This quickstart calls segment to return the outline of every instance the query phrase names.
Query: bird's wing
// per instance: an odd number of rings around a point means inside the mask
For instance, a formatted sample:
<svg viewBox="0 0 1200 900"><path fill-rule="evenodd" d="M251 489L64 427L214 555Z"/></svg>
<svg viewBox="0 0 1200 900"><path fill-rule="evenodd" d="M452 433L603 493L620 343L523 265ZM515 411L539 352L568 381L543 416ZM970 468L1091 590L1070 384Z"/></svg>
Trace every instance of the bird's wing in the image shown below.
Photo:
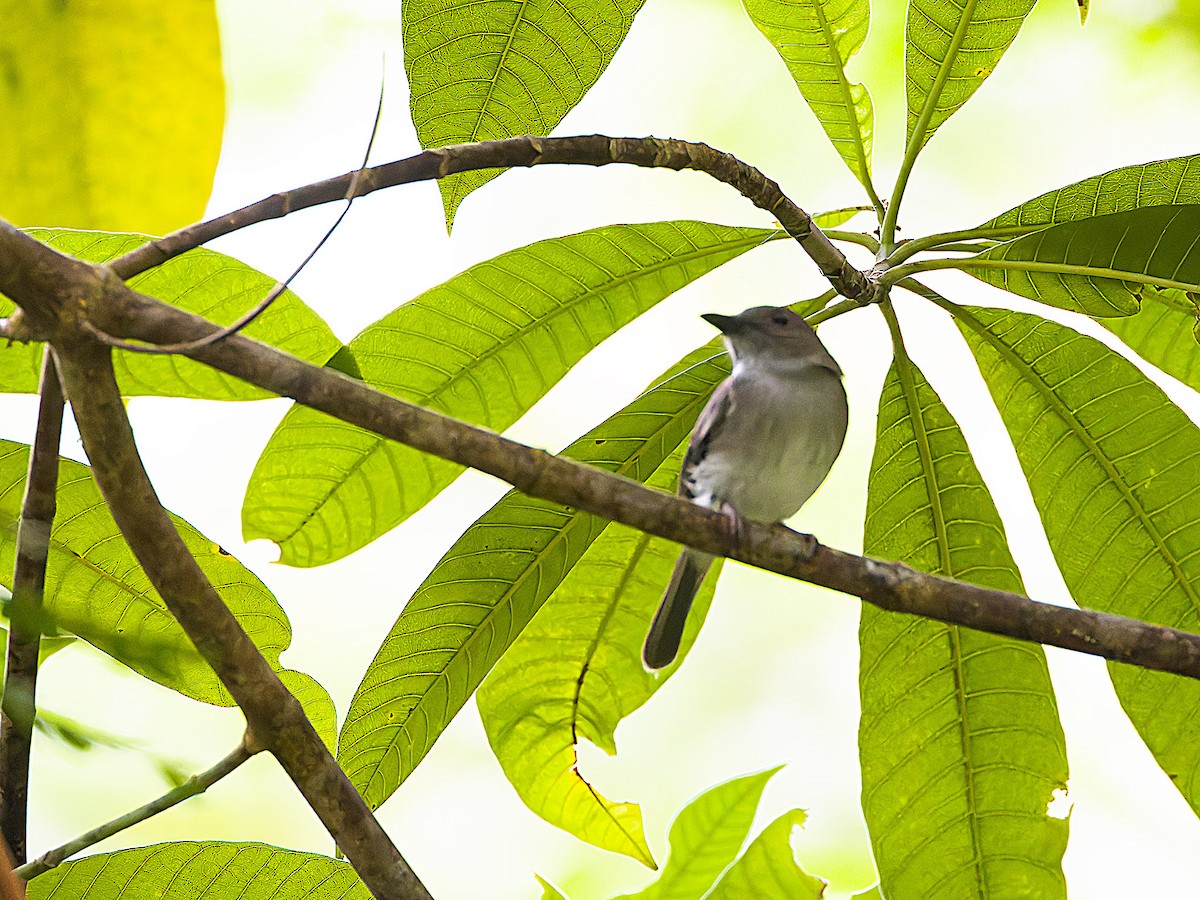
<svg viewBox="0 0 1200 900"><path fill-rule="evenodd" d="M704 457L715 436L719 433L733 404L733 378L728 378L717 387L697 419L681 468L678 486L678 494L693 499L695 495L690 483L692 471Z"/></svg>

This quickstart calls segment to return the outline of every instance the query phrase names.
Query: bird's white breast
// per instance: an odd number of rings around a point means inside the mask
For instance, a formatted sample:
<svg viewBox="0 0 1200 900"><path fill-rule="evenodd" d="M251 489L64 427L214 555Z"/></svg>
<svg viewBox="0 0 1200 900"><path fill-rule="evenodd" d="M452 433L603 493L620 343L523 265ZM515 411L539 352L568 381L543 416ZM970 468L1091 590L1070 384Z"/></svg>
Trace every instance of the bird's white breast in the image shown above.
<svg viewBox="0 0 1200 900"><path fill-rule="evenodd" d="M847 425L846 395L839 376L828 368L813 366L779 375L738 366L733 376L732 406L689 479L697 502L714 508L727 501L745 518L768 522L782 521L797 512L821 484L840 452Z"/></svg>

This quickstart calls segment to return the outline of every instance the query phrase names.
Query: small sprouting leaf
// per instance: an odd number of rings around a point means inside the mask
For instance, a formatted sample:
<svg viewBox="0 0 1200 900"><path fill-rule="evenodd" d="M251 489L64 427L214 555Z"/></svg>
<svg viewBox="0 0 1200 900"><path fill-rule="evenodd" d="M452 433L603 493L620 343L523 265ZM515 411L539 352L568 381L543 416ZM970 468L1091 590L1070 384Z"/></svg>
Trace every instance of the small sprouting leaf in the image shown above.
<svg viewBox="0 0 1200 900"><path fill-rule="evenodd" d="M703 896L706 900L822 900L826 885L824 881L808 874L796 863L790 840L793 832L805 823L806 815L803 810L794 809L778 817L757 836L744 853L722 875L711 891Z"/></svg>
<svg viewBox="0 0 1200 900"><path fill-rule="evenodd" d="M862 46L869 28L870 0L744 0L745 8L754 23L780 54L799 89L842 159L862 184L872 193L870 169L874 122L871 96L863 84L850 82L845 73L846 65Z"/></svg>
<svg viewBox="0 0 1200 900"><path fill-rule="evenodd" d="M481 263L402 306L359 334L348 346L363 380L379 389L446 414L499 431L509 427L595 346L677 289L726 262L778 236L779 232L680 221L603 227L526 246ZM242 514L246 539L267 538L281 545L281 563L313 567L339 559L378 538L420 508L462 473L462 466L419 452L300 405L290 409L264 450L251 477Z"/></svg>
<svg viewBox="0 0 1200 900"><path fill-rule="evenodd" d="M1065 583L1079 605L1192 632L1200 631L1200 519L1195 511L1196 473L1200 468L1200 429L1130 362L1101 343L1059 324L1022 313L978 308L958 308L955 315L1007 426ZM1111 664L1109 669L1120 703L1156 759L1192 808L1200 811L1200 683L1164 673Z"/></svg>
<svg viewBox="0 0 1200 900"><path fill-rule="evenodd" d="M1048 802L1067 782L1066 748L1044 655L1040 647L926 619L887 612L864 603L860 626L860 689L862 708L859 733L863 808L882 884L888 896L968 898L1028 893L1041 899L1066 896L1061 862L1067 839L1067 821L1046 815ZM863 553L904 562L920 570L1007 591L1024 592L999 516L955 420L900 345L880 398L877 439L869 482Z"/></svg>
<svg viewBox="0 0 1200 900"><path fill-rule="evenodd" d="M907 144L922 147L945 121L967 101L991 73L1015 38L1036 0L914 0L909 4L906 30L905 74L908 109Z"/></svg>
<svg viewBox="0 0 1200 900"><path fill-rule="evenodd" d="M782 767L733 779L711 788L692 801L680 811L669 831L670 854L658 878L645 889L635 894L624 895L618 900L680 900L704 896L725 869L734 861L746 840L766 784Z"/></svg>
<svg viewBox="0 0 1200 900"><path fill-rule="evenodd" d="M1130 315L1138 311L1140 298L1146 286L1181 291L1200 290L1200 244L1195 237L1200 230L1200 204L1153 206L1062 222L1015 239L961 261L963 268L979 279L1011 292L1055 306L1101 317Z"/></svg>
<svg viewBox="0 0 1200 900"><path fill-rule="evenodd" d="M173 842L91 855L62 864L30 880L27 890L29 900L49 900L69 897L73 900L110 900L114 898L154 898L158 900L255 900L371 900L372 894L359 879L350 864L324 856L257 843Z"/></svg>
<svg viewBox="0 0 1200 900"><path fill-rule="evenodd" d="M0 49L4 76L0 80L0 121L5 123L0 155L0 184L4 184L4 218L21 226L46 225L165 233L201 218L210 194L223 134L225 98L216 7L212 0L167 4L154 0L73 0L73 2L6 3Z"/></svg>
<svg viewBox="0 0 1200 900"><path fill-rule="evenodd" d="M199 247L129 280L131 288L221 324L230 324L264 297L276 283L274 279L227 255ZM124 396L166 396L221 400L246 400L273 397L271 393L182 356L152 355L115 351L113 360L118 382ZM246 335L309 362L323 363L342 346L325 322L291 291L284 291L273 304L243 331ZM92 263L104 263L150 240L146 235L54 229L30 229L29 234L60 251ZM41 343L0 345L0 392L36 393L43 351ZM5 298L0 298L0 315L7 315L14 306Z"/></svg>
<svg viewBox="0 0 1200 900"><path fill-rule="evenodd" d="M365 674L348 712L339 741L338 761L372 808L382 803L411 772L476 687L608 523L580 510L529 498L513 490L469 528L440 561L404 609ZM576 441L562 455L644 481L686 437L710 391L728 372L726 358L708 347L688 358L690 366L650 391Z"/></svg>
<svg viewBox="0 0 1200 900"><path fill-rule="evenodd" d="M619 48L644 0L594 0L588 3L559 0L525 0L516 4L499 0L409 0L402 4L404 61L409 84L412 119L422 146L427 148L530 134L547 136L601 75ZM451 226L458 206L466 195L500 173L499 169L458 174L440 181L447 225Z"/></svg>

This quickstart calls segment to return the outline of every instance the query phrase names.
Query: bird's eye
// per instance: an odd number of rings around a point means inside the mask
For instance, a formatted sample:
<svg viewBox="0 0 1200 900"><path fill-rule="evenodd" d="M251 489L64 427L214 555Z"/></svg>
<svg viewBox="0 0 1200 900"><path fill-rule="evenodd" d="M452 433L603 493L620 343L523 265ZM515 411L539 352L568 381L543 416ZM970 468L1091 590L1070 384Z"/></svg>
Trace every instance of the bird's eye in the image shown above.
<svg viewBox="0 0 1200 900"><path fill-rule="evenodd" d="M772 320L776 325L782 326L786 326L788 323L788 318L781 314L773 317Z"/></svg>

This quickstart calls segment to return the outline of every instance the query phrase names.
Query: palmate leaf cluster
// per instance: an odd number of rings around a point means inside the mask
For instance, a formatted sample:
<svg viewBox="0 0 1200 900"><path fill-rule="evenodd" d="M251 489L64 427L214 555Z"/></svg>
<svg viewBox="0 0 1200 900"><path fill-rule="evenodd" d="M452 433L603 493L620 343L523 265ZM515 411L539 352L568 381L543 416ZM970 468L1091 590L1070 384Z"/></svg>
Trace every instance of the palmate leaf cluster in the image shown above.
<svg viewBox="0 0 1200 900"><path fill-rule="evenodd" d="M815 222L831 229L875 213L869 228L831 235L878 249L882 283L944 309L958 326L1007 429L1063 578L1078 605L1200 631L1200 431L1126 355L1135 355L1200 391L1200 155L1130 166L1046 193L980 224L898 242L901 201L920 151L996 70L1034 0L911 0L906 18L906 149L891 197L882 200L872 179L873 99L846 69L868 36L868 0L744 0L748 26L759 29L866 196ZM373 808L397 790L474 692L497 760L523 801L537 814L594 845L655 865L637 804L602 797L576 763L581 739L615 754L615 729L673 674L648 675L637 652L677 548L592 515L511 492L477 520L435 564L383 639L336 734L337 759ZM862 803L884 897L1066 896L1062 865L1069 823L1046 808L1067 786L1066 746L1041 648L864 606L860 629ZM313 309L286 292L246 334L426 407L499 431L509 427L596 346L687 283L784 235L772 229L667 221L604 227L511 249L406 302L343 345ZM426 147L551 131L605 71L642 6L641 0L535 0L525 3L405 0L403 50L416 132ZM41 240L86 260L103 263L147 239L120 229L162 231L196 218L207 194L222 100L213 6L199 1L175 17L128 0L125 16L158 16L137 46L174 47L193 69L185 124L166 93L138 106L140 126L171 136L170 191L114 192L99 175L60 160L63 135L16 128L0 164L20 203L1 210ZM958 424L908 353L890 300L882 304L895 350L881 393L864 531L864 553L988 587L1023 590L1002 522ZM243 504L244 535L277 542L285 564L316 567L348 556L403 522L457 478L461 468L298 406L288 411L260 455ZM55 623L148 677L203 702L229 702L132 560L83 465L64 463L47 580L47 608ZM30 883L30 896L366 896L345 863L263 845L203 842L104 853L68 863ZM804 814L790 811L746 842L769 771L714 787L681 812L670 830L671 856L641 898L818 897L822 886L794 861L788 840ZM671 491L689 429L729 364L714 341L681 359L635 400L569 445L567 456ZM1126 715L1187 802L1200 812L1200 686L1180 678L1113 666L1109 672ZM220 253L196 249L137 278L136 289L226 324L269 289L273 280ZM220 548L180 521L190 549L274 667L291 639L286 615L264 585ZM117 354L125 394L253 401L263 393L180 358ZM102 21L66 6L0 38L23 75L0 88L6 120L23 123L46 56L36 28L72 29L100 47L113 40ZM954 268L1035 303L1092 318L1125 343L1125 353L1037 312L965 306L922 283L922 272ZM6 527L0 534L0 572L11 572L27 448L5 441L0 449ZM172 88L180 79L136 72L158 59L121 55L133 73L110 72L103 52L71 59L70 77ZM0 391L36 391L39 346L0 350ZM283 673L333 747L336 721L328 694L307 675ZM83 179L70 202L25 187L58 179L20 167L34 157ZM448 224L465 196L499 172L458 174L440 183ZM714 575L688 625L685 654L712 598ZM80 115L112 123L99 94ZM830 297L797 307L815 313Z"/></svg>

